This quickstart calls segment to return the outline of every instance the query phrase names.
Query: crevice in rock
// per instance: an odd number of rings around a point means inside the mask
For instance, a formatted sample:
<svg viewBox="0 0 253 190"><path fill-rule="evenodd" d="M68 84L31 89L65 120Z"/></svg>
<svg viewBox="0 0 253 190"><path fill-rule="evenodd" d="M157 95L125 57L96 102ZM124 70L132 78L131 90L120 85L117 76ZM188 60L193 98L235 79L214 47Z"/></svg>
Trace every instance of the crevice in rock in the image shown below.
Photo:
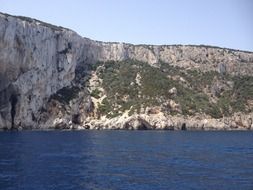
<svg viewBox="0 0 253 190"><path fill-rule="evenodd" d="M37 119L34 114L35 113L31 113L32 119L32 121L36 122L37 120Z"/></svg>
<svg viewBox="0 0 253 190"><path fill-rule="evenodd" d="M69 41L66 48L65 46L65 49L62 50L57 53L61 54L65 54L69 52L72 48L72 45Z"/></svg>
<svg viewBox="0 0 253 190"><path fill-rule="evenodd" d="M80 120L80 114L76 114L72 115L72 123L76 124L80 124L81 123Z"/></svg>
<svg viewBox="0 0 253 190"><path fill-rule="evenodd" d="M16 107L18 100L18 99L17 95L13 94L10 96L9 102L10 100L11 108L11 127L14 128L14 124L16 112Z"/></svg>

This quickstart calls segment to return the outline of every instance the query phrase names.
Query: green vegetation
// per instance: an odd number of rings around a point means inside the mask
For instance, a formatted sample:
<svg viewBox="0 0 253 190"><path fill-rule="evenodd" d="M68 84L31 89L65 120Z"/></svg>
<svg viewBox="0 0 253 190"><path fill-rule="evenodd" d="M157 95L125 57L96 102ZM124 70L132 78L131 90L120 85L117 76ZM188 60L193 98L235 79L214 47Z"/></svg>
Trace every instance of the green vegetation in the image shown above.
<svg viewBox="0 0 253 190"><path fill-rule="evenodd" d="M90 94L91 96L98 99L99 98L100 98L101 91L98 89L93 90Z"/></svg>
<svg viewBox="0 0 253 190"><path fill-rule="evenodd" d="M233 95L229 97L231 98L232 96L233 102L233 104L232 105L236 111L244 110L247 103L247 100L253 100L253 77L247 76L239 77L239 76L233 78L235 82L234 88L232 94ZM253 111L252 109L250 110L248 110L248 112Z"/></svg>
<svg viewBox="0 0 253 190"><path fill-rule="evenodd" d="M72 99L77 98L78 94L80 90L78 87L65 87L61 89L57 92L57 93L51 96L51 99L57 100L62 103L66 104L70 104L69 103Z"/></svg>
<svg viewBox="0 0 253 190"><path fill-rule="evenodd" d="M91 68L98 71L99 77L103 79L102 87L104 88L107 97L99 107L99 113L102 115L106 115L109 117L115 117L126 110L130 110L130 115L135 112L140 113L141 107L156 106L161 106L163 110L170 114L175 114L175 110L170 110L167 106L169 100L172 100L181 106L181 114L186 115L193 115L197 113L204 113L210 115L215 118L219 118L223 116L227 116L238 111L246 112L245 107L248 99L253 99L253 77L234 77L227 75L221 75L217 72L213 71L203 73L196 70L186 70L160 62L160 68L156 68L151 66L146 63L130 60L126 61L118 62L113 61L102 63L104 62L99 62ZM225 83L227 81L232 81L234 86L229 89L222 90L216 99L217 104L210 101L211 91L211 87L215 81L221 81ZM91 96L99 98L101 92L97 89L91 92ZM170 95L169 90L174 87L177 89L177 96ZM136 81L137 75L141 76L139 80L140 84ZM185 83L177 78L182 78L187 82ZM209 89L209 93L205 93L204 89Z"/></svg>
<svg viewBox="0 0 253 190"><path fill-rule="evenodd" d="M99 113L109 113L111 111L111 107L110 104L106 98L102 101L102 104L100 104L98 109Z"/></svg>
<svg viewBox="0 0 253 190"><path fill-rule="evenodd" d="M105 115L112 118L121 114L127 110L130 110L129 114L140 113L142 108L158 106L166 113L172 115L178 114L189 115L194 115L198 113L204 113L215 118L220 118L224 116L228 116L238 111L247 113L253 111L252 106L248 105L249 100L253 100L253 77L247 76L238 76L222 75L214 71L206 72L202 72L195 70L187 70L164 63L160 62L160 68L153 67L146 63L130 60L119 62L114 61L106 62L99 62L88 69L95 71L102 80L101 87L105 90L102 92L97 88L90 93L91 96L98 99L102 97L105 92L106 98L99 104L98 111L99 116ZM50 98L55 99L64 104L68 104L72 99L77 98L80 88L76 86L63 88ZM84 75L87 79L87 73L83 74L78 71L76 74L78 78L77 82L87 86L86 81L82 79ZM179 105L178 109L173 109L170 104L171 100ZM174 86L177 90L177 94L171 94L170 91Z"/></svg>

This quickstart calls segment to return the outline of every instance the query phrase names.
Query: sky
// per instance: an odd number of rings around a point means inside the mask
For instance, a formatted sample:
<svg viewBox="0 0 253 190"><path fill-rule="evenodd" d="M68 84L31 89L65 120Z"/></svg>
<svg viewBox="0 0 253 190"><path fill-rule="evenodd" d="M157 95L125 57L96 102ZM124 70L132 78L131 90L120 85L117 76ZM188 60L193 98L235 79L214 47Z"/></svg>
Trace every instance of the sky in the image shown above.
<svg viewBox="0 0 253 190"><path fill-rule="evenodd" d="M195 45L203 44L250 51L253 51L253 0L43 0L39 1L31 0L0 0L0 12L16 15L28 16L34 18L57 25L72 29L82 36L101 41L124 42L136 44L155 44L159 45L164 44L182 44L186 45L190 44Z"/></svg>

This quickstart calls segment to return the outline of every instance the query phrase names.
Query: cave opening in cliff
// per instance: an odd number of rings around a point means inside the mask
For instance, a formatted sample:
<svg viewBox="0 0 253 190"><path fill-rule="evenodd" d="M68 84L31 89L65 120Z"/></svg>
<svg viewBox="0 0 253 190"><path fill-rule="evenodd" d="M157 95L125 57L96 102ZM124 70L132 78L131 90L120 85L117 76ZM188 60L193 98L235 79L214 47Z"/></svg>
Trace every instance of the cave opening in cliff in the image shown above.
<svg viewBox="0 0 253 190"><path fill-rule="evenodd" d="M144 123L140 123L142 124L138 127L138 130L148 130L148 126Z"/></svg>
<svg viewBox="0 0 253 190"><path fill-rule="evenodd" d="M184 122L181 127L181 130L186 130L186 124Z"/></svg>
<svg viewBox="0 0 253 190"><path fill-rule="evenodd" d="M73 115L72 116L72 123L77 124L81 124L80 118L80 114L75 114Z"/></svg>
<svg viewBox="0 0 253 190"><path fill-rule="evenodd" d="M10 96L9 102L10 100L11 106L11 120L12 124L11 125L13 129L14 126L14 121L16 113L16 105L18 101L18 99L17 95L13 94Z"/></svg>

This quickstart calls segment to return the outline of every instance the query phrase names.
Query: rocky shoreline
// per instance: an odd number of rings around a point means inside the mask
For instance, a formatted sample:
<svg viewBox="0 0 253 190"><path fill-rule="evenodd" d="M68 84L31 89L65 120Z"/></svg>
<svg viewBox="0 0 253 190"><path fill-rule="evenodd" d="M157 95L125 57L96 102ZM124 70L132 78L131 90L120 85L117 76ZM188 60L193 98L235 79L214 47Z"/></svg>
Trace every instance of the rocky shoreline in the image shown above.
<svg viewBox="0 0 253 190"><path fill-rule="evenodd" d="M118 43L100 42L82 37L72 30L56 26L31 18L16 16L0 13L0 130L20 130L24 129L39 130L61 129L66 130L216 130L253 130L253 53L244 51L200 45L135 45L124 43ZM161 107L156 111L142 111L150 107ZM103 63L93 71L93 68L98 62Z"/></svg>
<svg viewBox="0 0 253 190"><path fill-rule="evenodd" d="M42 127L38 126L19 128L13 130L38 130L42 131L61 130L173 130L206 131L244 131L253 130L253 114L247 114L237 113L230 117L224 117L219 119L215 119L205 115L200 115L192 117L186 116L173 116L167 115L167 116L163 113L156 114L135 114L131 116L122 115L111 119L104 117L99 119L89 118L81 124L72 123L74 122L71 119L65 118L57 118L53 121L53 125L49 126L45 125ZM1 130L6 130L6 128L2 128Z"/></svg>
<svg viewBox="0 0 253 190"><path fill-rule="evenodd" d="M193 117L173 116L165 116L162 112L157 114L149 114L151 115L143 114L137 114L130 116L126 116L122 115L111 119L104 117L97 120L93 119L85 121L83 124L79 125L74 124L71 120L63 119L56 119L54 122L55 127L52 129L88 130L214 130L225 130L223 131L232 130L253 130L253 124L252 122L253 114L245 115L246 114L237 113L232 117L226 117L219 119L214 119L207 116L202 115Z"/></svg>

